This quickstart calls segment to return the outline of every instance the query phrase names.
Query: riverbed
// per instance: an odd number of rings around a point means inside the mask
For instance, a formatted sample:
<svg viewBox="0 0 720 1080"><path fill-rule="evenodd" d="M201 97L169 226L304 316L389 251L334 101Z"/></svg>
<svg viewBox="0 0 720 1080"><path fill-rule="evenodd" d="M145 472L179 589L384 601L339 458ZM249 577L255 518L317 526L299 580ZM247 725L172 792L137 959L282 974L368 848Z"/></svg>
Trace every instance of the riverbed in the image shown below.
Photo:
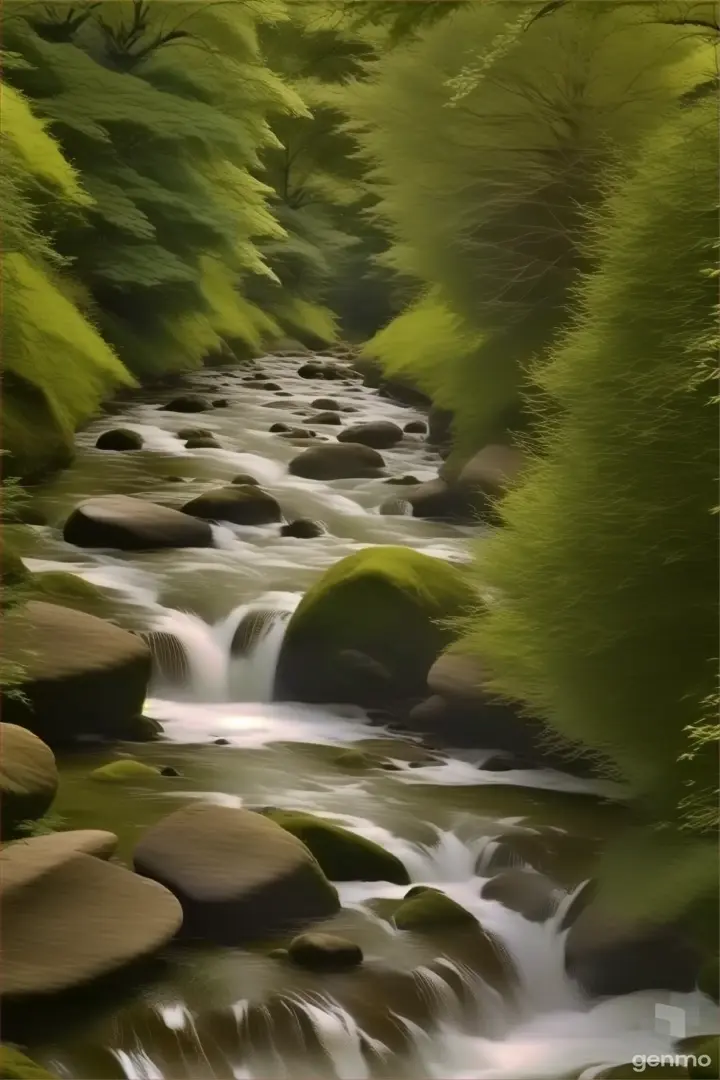
<svg viewBox="0 0 720 1080"><path fill-rule="evenodd" d="M109 616L133 630L169 630L181 644L188 665L183 679L156 681L145 711L163 724L164 737L155 743L97 747L60 759L61 788L54 808L68 827L109 828L120 836L119 858L126 860L145 826L196 798L231 806L295 808L318 813L378 842L403 860L414 883L434 885L467 908L504 945L513 974L506 987L491 986L462 940L417 939L382 917L382 901L401 897L408 887L376 882L339 882L343 911L325 925L361 943L366 963L358 974L320 976L292 969L267 955L272 944L250 950L172 947L157 967L125 984L70 1000L60 1014L44 1016L27 1041L33 1056L61 1076L79 1080L281 1080L300 1077L417 1080L533 1080L590 1077L604 1066L671 1050L671 1039L655 1015L662 994L645 992L599 1002L588 1001L564 973L562 918L588 871L588 857L622 825L622 811L606 798L617 791L550 770L484 770L492 746L470 752L435 746L430 756L414 736L389 729L357 708L334 709L272 702L273 676L286 621L306 590L329 565L367 545L399 544L462 563L483 537L480 529L427 522L402 513L379 513L384 500L403 491L381 479L320 482L289 475L287 465L300 449L268 428L275 423L307 424L317 398L335 398L344 421L391 420L402 426L424 414L383 396L357 379L307 380L296 373L306 357L263 357L256 366L279 391L248 383L248 368L208 370L187 379L187 388L229 404L191 417L161 409L176 390L138 392L79 434L75 464L34 492L33 505L50 523L35 527L24 559L33 572L65 569L107 590ZM324 534L306 539L283 537L277 524L260 528L215 525L213 547L142 553L83 551L64 543L59 527L78 501L96 494L128 494L174 507L248 472L279 502L286 519L309 518L323 524ZM520 834L561 837L567 855L558 871L556 912L535 923L480 893L504 859L506 837ZM441 460L422 435L407 435L397 447L383 452L389 477L435 478ZM87 779L92 769L124 753L176 771L140 786L99 785ZM231 656L230 643L241 620L256 607L276 612L268 630L243 656ZM338 766L336 748L352 746L383 753L395 769L349 774ZM698 993L669 997L688 1011L688 1034L712 1030L713 1003ZM122 453L95 449L98 434L114 426L141 433L143 450ZM188 450L176 433L189 425L211 429L220 449ZM338 427L309 423L322 439L335 439Z"/></svg>

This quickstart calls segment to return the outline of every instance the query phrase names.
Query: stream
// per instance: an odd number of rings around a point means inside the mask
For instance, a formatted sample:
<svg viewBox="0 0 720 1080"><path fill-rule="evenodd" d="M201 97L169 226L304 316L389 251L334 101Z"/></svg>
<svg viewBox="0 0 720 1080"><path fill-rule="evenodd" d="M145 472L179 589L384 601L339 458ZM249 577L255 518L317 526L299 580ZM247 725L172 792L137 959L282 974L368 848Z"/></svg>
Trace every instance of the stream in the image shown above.
<svg viewBox="0 0 720 1080"><path fill-rule="evenodd" d="M300 449L267 429L277 421L296 426L317 411L310 402L326 395L339 401L348 422L387 419L403 425L424 415L352 380L325 382L296 374L306 357L270 356L256 364L286 395L247 384L248 368L214 369L187 378L186 386L211 398L227 397L228 405L192 417L159 409L172 391L144 391L123 401L117 415L100 417L78 436L74 465L35 491L33 504L46 515L49 526L34 526L24 561L32 572L67 570L108 591L108 615L129 628L169 630L182 644L183 676L168 675L154 684L145 712L161 721L165 736L157 742L88 749L60 758L61 788L54 808L68 827L109 828L120 836L119 856L126 860L144 827L195 798L231 806L276 806L314 811L378 842L403 860L414 883L436 885L471 912L503 945L517 978L492 987L462 936L413 937L382 917L382 903L403 896L408 887L378 882L339 882L343 911L319 927L345 934L362 945L366 963L354 973L318 976L268 957L272 944L252 949L170 947L159 965L128 984L79 996L53 1015L43 1016L27 1040L33 1058L70 1080L282 1080L299 1078L417 1080L587 1080L609 1065L631 1061L634 1055L670 1053L673 1041L654 1011L661 1000L686 1008L689 1034L714 1030L716 1007L704 995L643 993L589 1002L564 972L562 917L587 872L587 856L623 824L618 806L601 800L602 786L548 770L492 772L481 767L491 751L440 750L429 760L413 736L386 728L359 710L272 703L273 676L287 619L307 588L333 563L367 544L402 544L444 559L466 561L478 530L378 513L381 502L403 490L378 479L319 482L291 476L286 465ZM126 493L175 507L242 472L251 473L279 502L287 521L300 517L322 521L327 533L307 540L281 536L277 527L213 526L215 547L142 553L84 551L65 544L57 527L83 497ZM555 837L564 853L557 866L557 911L546 921L534 922L479 894L498 866L508 866L506 839L517 834ZM92 784L87 775L119 753L175 768L179 774L134 786ZM440 459L419 434L384 452L388 475L434 479ZM376 749L396 763L396 770L349 774L337 766L337 746ZM247 613L269 607L275 614L245 656L231 657L230 642ZM144 449L124 454L94 449L98 434L112 427L132 428L144 437ZM188 425L212 429L222 449L187 450L175 433ZM339 428L320 427L318 433L333 439Z"/></svg>

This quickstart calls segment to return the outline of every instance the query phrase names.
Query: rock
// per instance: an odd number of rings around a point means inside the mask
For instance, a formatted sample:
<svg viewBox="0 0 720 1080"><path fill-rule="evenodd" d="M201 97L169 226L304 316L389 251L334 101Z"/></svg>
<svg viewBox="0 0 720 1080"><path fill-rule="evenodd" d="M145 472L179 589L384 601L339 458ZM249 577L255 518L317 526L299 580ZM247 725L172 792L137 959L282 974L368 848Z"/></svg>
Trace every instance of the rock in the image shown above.
<svg viewBox="0 0 720 1080"><path fill-rule="evenodd" d="M348 970L359 966L363 960L363 953L358 945L341 937L323 933L305 933L293 939L289 946L288 953L290 961L300 967L319 972L334 972Z"/></svg>
<svg viewBox="0 0 720 1080"><path fill-rule="evenodd" d="M334 914L340 909L337 894L306 847L298 839L267 818L247 810L196 803L175 812L147 830L134 851L134 864L137 872L161 882L177 896L184 911L183 936L230 945L273 937L310 921Z"/></svg>
<svg viewBox="0 0 720 1080"><path fill-rule="evenodd" d="M123 726L122 736L124 740L138 742L147 742L157 740L163 731L162 725L156 719L143 715L139 715L127 721Z"/></svg>
<svg viewBox="0 0 720 1080"><path fill-rule="evenodd" d="M367 708L381 706L394 696L393 677L391 672L384 664L363 652L355 649L340 649L331 655L325 675L324 688L330 700L338 703L353 702Z"/></svg>
<svg viewBox="0 0 720 1080"><path fill-rule="evenodd" d="M13 836L20 823L41 818L52 804L58 787L58 773L54 756L50 748L29 730L10 723L0 723L0 838L5 840Z"/></svg>
<svg viewBox="0 0 720 1080"><path fill-rule="evenodd" d="M190 676L190 661L184 644L176 635L169 631L155 630L141 632L143 639L149 647L152 658L153 677L171 685L181 685L187 682Z"/></svg>
<svg viewBox="0 0 720 1080"><path fill-rule="evenodd" d="M342 422L341 418L338 413L326 411L313 415L309 418L308 422L312 424L325 425L340 425Z"/></svg>
<svg viewBox="0 0 720 1080"><path fill-rule="evenodd" d="M234 657L247 656L258 642L269 633L277 617L276 609L271 608L256 608L248 611L239 622L234 632L230 645L230 655Z"/></svg>
<svg viewBox="0 0 720 1080"><path fill-rule="evenodd" d="M299 427L290 427L288 426L286 431L279 433L281 438L285 438L295 440L302 444L306 444L315 437L316 432Z"/></svg>
<svg viewBox="0 0 720 1080"><path fill-rule="evenodd" d="M59 1080L56 1074L52 1074L38 1065L24 1054L15 1048L5 1045L0 1045L0 1080Z"/></svg>
<svg viewBox="0 0 720 1080"><path fill-rule="evenodd" d="M591 900L574 919L565 940L565 970L589 997L601 997L628 994L643 990L668 990L689 993L696 985L702 960L696 949L677 927L638 923L611 917L602 911L595 900Z"/></svg>
<svg viewBox="0 0 720 1080"><path fill-rule="evenodd" d="M411 407L428 407L432 402L426 393L415 386L397 379L383 379L378 387L378 391L381 396Z"/></svg>
<svg viewBox="0 0 720 1080"><path fill-rule="evenodd" d="M325 379L325 369L324 365L316 362L309 362L302 365L298 370L298 374L301 378L308 379Z"/></svg>
<svg viewBox="0 0 720 1080"><path fill-rule="evenodd" d="M206 547L212 545L212 532L209 525L181 512L137 498L121 495L109 495L89 499L78 505L67 520L62 534L66 542L80 547L95 548L113 548L121 550L149 550L178 547Z"/></svg>
<svg viewBox="0 0 720 1080"><path fill-rule="evenodd" d="M446 562L404 547L378 546L360 551L334 564L307 593L289 621L278 664L274 696L279 700L364 704L367 698L363 681L368 669L358 667L359 681L343 702L337 701L337 678L328 666L344 652L360 654L374 662L376 676L382 667L390 675L386 698L405 699L421 696L426 672L454 634L445 621L460 615L474 604L474 594L462 570Z"/></svg>
<svg viewBox="0 0 720 1080"><path fill-rule="evenodd" d="M312 479L327 481L348 478L372 478L380 475L385 463L381 455L371 448L357 444L339 443L315 447L305 451L292 460L289 465L289 472L294 475Z"/></svg>
<svg viewBox="0 0 720 1080"><path fill-rule="evenodd" d="M420 482L414 475L405 475L400 477L392 477L383 481L384 484L403 486L415 486L420 484Z"/></svg>
<svg viewBox="0 0 720 1080"><path fill-rule="evenodd" d="M50 523L47 514L41 509L33 505L25 505L17 508L14 512L14 519L17 523L33 526L46 526Z"/></svg>
<svg viewBox="0 0 720 1080"><path fill-rule="evenodd" d="M376 421L374 422L355 424L341 432L338 436L338 441L342 443L358 444L370 447L377 450L391 448L401 441L403 436L402 429L397 425L388 421Z"/></svg>
<svg viewBox="0 0 720 1080"><path fill-rule="evenodd" d="M311 404L311 408L322 411L330 410L330 411L335 412L341 409L341 405L335 399L322 397L314 400Z"/></svg>
<svg viewBox="0 0 720 1080"><path fill-rule="evenodd" d="M268 956L269 958L284 962L288 960L289 956L289 950L286 948L277 948L268 952Z"/></svg>
<svg viewBox="0 0 720 1080"><path fill-rule="evenodd" d="M60 605L100 616L106 613L108 606L107 598L101 589L72 573L60 571L45 571L33 574L28 584L28 597L34 600Z"/></svg>
<svg viewBox="0 0 720 1080"><path fill-rule="evenodd" d="M239 525L256 526L268 524L282 520L282 513L278 503L273 497L257 485L229 485L223 488L214 489L192 500L183 507L183 513L208 520L224 521Z"/></svg>
<svg viewBox="0 0 720 1080"><path fill-rule="evenodd" d="M394 922L398 929L419 932L435 929L439 927L453 927L476 926L478 922L473 915L439 890L420 886L419 890L411 890L395 913Z"/></svg>
<svg viewBox="0 0 720 1080"><path fill-rule="evenodd" d="M221 447L220 443L213 437L204 437L202 438L192 438L187 440L185 444L185 449L220 449Z"/></svg>
<svg viewBox="0 0 720 1080"><path fill-rule="evenodd" d="M178 439L185 441L199 439L214 439L214 434L211 430L203 428L186 427L181 429L177 433Z"/></svg>
<svg viewBox="0 0 720 1080"><path fill-rule="evenodd" d="M79 734L92 733L121 738L127 724L141 714L151 669L150 651L141 638L96 617L55 605L32 601L12 609L5 618L3 641L5 658L23 668L22 681L18 687L25 699L9 695L3 702L5 720L29 728L51 745L70 741Z"/></svg>
<svg viewBox="0 0 720 1080"><path fill-rule="evenodd" d="M249 474L243 473L235 476L231 481L231 485L259 486L259 481L254 477Z"/></svg>
<svg viewBox="0 0 720 1080"><path fill-rule="evenodd" d="M262 384L262 388L267 391L271 392L276 391L281 391L281 387L277 383L270 381Z"/></svg>
<svg viewBox="0 0 720 1080"><path fill-rule="evenodd" d="M484 886L482 892L483 899L499 901L504 907L517 912L532 922L543 922L550 918L558 906L558 898L552 882L543 875L532 871L520 869L510 869L491 878Z"/></svg>
<svg viewBox="0 0 720 1080"><path fill-rule="evenodd" d="M161 478L163 481L169 483L187 483L187 478L176 475L167 475Z"/></svg>
<svg viewBox="0 0 720 1080"><path fill-rule="evenodd" d="M265 816L302 841L315 857L326 876L333 881L385 881L406 885L409 881L408 871L397 857L376 843L319 817L300 811L270 809Z"/></svg>
<svg viewBox="0 0 720 1080"><path fill-rule="evenodd" d="M412 434L420 434L424 435L427 434L427 425L424 421L414 420L416 421L411 421L404 425L403 430L405 433Z"/></svg>
<svg viewBox="0 0 720 1080"><path fill-rule="evenodd" d="M128 451L141 449L143 445L143 439L141 435L134 431L127 429L112 429L100 435L96 442L96 448L103 450L118 451Z"/></svg>
<svg viewBox="0 0 720 1080"><path fill-rule="evenodd" d="M220 399L216 399L212 401L213 408L225 408L229 407L229 401L225 397Z"/></svg>
<svg viewBox="0 0 720 1080"><path fill-rule="evenodd" d="M108 783L142 783L150 779L155 779L161 774L158 768L130 758L123 758L93 770L90 774L91 779Z"/></svg>
<svg viewBox="0 0 720 1080"><path fill-rule="evenodd" d="M118 837L112 832L93 829L85 829L55 832L33 838L33 850L38 858L43 854L46 867L50 869L76 854L82 854L105 860L109 859L116 851L118 844Z"/></svg>
<svg viewBox="0 0 720 1080"><path fill-rule="evenodd" d="M444 521L460 524L471 524L477 522L477 516L468 497L462 492L450 486L441 478L422 483L407 493L406 497L412 508L413 516L438 521Z"/></svg>
<svg viewBox="0 0 720 1080"><path fill-rule="evenodd" d="M379 507L379 514L386 516L409 516L412 512L412 505L406 500L398 497L395 497L384 500Z"/></svg>
<svg viewBox="0 0 720 1080"><path fill-rule="evenodd" d="M62 834L12 843L0 851L0 904L3 963L2 993L9 997L53 993L80 985L114 971L156 951L175 935L182 921L182 911L175 898L162 886L144 879L120 866L74 850L71 843L62 848Z"/></svg>
<svg viewBox="0 0 720 1080"><path fill-rule="evenodd" d="M485 510L487 505L501 496L508 486L516 480L524 464L523 453L514 447L501 445L488 445L476 454L461 470L457 482L458 490L466 493L477 511Z"/></svg>
<svg viewBox="0 0 720 1080"><path fill-rule="evenodd" d="M229 739L220 737L213 740L213 745L220 745L224 746L231 745L231 741Z"/></svg>
<svg viewBox="0 0 720 1080"><path fill-rule="evenodd" d="M301 429L294 429L289 425L283 422L276 422L270 426L269 431L271 433L275 433L277 434L290 432L294 430L303 430Z"/></svg>
<svg viewBox="0 0 720 1080"><path fill-rule="evenodd" d="M289 398L293 396L290 391L282 390L278 390L275 392L277 397Z"/></svg>
<svg viewBox="0 0 720 1080"><path fill-rule="evenodd" d="M398 767L386 759L357 749L343 751L336 759L335 764L340 768L346 771L360 773L378 768L395 771Z"/></svg>
<svg viewBox="0 0 720 1080"><path fill-rule="evenodd" d="M27 569L19 553L15 551L13 542L9 540L7 527L0 538L2 542L2 548L0 556L0 580L4 586L22 585L30 579L30 573Z"/></svg>
<svg viewBox="0 0 720 1080"><path fill-rule="evenodd" d="M184 413L197 413L207 411L210 407L209 403L204 399L198 395L192 394L187 394L178 396L162 407L166 411L170 411Z"/></svg>
<svg viewBox="0 0 720 1080"><path fill-rule="evenodd" d="M452 412L433 405L430 410L428 417L428 442L436 446L445 446L450 444L452 440L452 429L454 421L454 416Z"/></svg>
<svg viewBox="0 0 720 1080"><path fill-rule="evenodd" d="M306 539L313 538L323 535L325 531L322 525L310 519L301 518L293 521L286 525L282 526L280 532L282 536Z"/></svg>
<svg viewBox="0 0 720 1080"><path fill-rule="evenodd" d="M159 769L160 775L164 776L177 777L181 777L184 775L178 770L172 766L164 766Z"/></svg>

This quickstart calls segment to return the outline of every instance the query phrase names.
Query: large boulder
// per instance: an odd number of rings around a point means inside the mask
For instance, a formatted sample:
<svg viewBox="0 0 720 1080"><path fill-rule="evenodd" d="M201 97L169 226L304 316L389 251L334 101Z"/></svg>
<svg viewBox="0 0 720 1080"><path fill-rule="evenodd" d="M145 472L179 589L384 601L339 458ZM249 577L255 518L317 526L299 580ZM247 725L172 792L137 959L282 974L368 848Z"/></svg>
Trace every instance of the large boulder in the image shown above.
<svg viewBox="0 0 720 1080"><path fill-rule="evenodd" d="M550 918L558 906L559 895L552 882L544 875L520 868L507 870L490 879L481 890L483 898L500 902L503 906L522 915L530 922L543 922Z"/></svg>
<svg viewBox="0 0 720 1080"><path fill-rule="evenodd" d="M378 450L391 448L403 439L403 431L398 425L388 421L375 421L352 425L341 432L337 437L339 442L364 445Z"/></svg>
<svg viewBox="0 0 720 1080"><path fill-rule="evenodd" d="M403 901L395 911L394 921L398 929L419 932L431 931L439 927L458 927L477 926L477 919L463 907L440 890L424 886L416 886L407 893Z"/></svg>
<svg viewBox="0 0 720 1080"><path fill-rule="evenodd" d="M51 745L70 741L79 734L94 733L111 737L121 737L127 724L141 713L151 669L150 651L141 638L91 615L56 605L32 601L12 609L4 618L3 645L6 659L18 665L20 673L19 695L7 695L3 701L4 719L33 731Z"/></svg>
<svg viewBox="0 0 720 1080"><path fill-rule="evenodd" d="M255 485L231 484L225 487L208 491L187 503L183 508L183 513L207 520L230 522L237 525L258 526L282 521L282 513L279 505L272 495Z"/></svg>
<svg viewBox="0 0 720 1080"><path fill-rule="evenodd" d="M78 851L60 834L13 842L0 850L0 932L2 939L3 974L0 992L9 997L54 993L74 987L113 972L156 951L175 935L182 921L181 907L168 890L117 865Z"/></svg>
<svg viewBox="0 0 720 1080"><path fill-rule="evenodd" d="M0 838L7 839L15 834L18 824L42 817L52 804L58 785L58 773L54 756L49 747L30 731L14 724L0 723Z"/></svg>
<svg viewBox="0 0 720 1080"><path fill-rule="evenodd" d="M266 816L303 842L316 858L324 873L333 881L386 881L398 884L408 884L410 880L407 870L401 860L378 844L322 818L300 811L271 809L264 812Z"/></svg>
<svg viewBox="0 0 720 1080"><path fill-rule="evenodd" d="M44 571L32 575L28 585L27 595L29 599L37 600L79 610L102 617L108 610L108 600L102 589L72 573L60 571Z"/></svg>
<svg viewBox="0 0 720 1080"><path fill-rule="evenodd" d="M382 546L364 549L334 564L306 594L288 624L277 668L275 698L310 702L337 701L334 667L342 653L362 654L389 673L388 698L403 700L422 695L428 670L453 635L444 620L461 614L473 605L475 595L461 568L405 547ZM355 686L347 685L346 703L366 704L365 667L360 666Z"/></svg>
<svg viewBox="0 0 720 1080"><path fill-rule="evenodd" d="M443 521L460 524L471 524L477 521L478 516L466 494L461 490L450 485L440 478L418 484L403 494L403 498L410 506L413 516L430 520Z"/></svg>
<svg viewBox="0 0 720 1080"><path fill-rule="evenodd" d="M289 465L289 472L300 477L326 481L349 478L372 478L381 476L385 463L383 458L376 450L364 445L348 443L337 443L312 448L305 451L292 460Z"/></svg>
<svg viewBox="0 0 720 1080"><path fill-rule="evenodd" d="M178 897L184 912L183 934L187 937L230 945L270 938L311 921L329 916L339 911L339 898L310 852L302 842L268 818L248 810L196 803L171 814L146 832L134 851L135 870L162 883Z"/></svg>
<svg viewBox="0 0 720 1080"><path fill-rule="evenodd" d="M79 547L96 548L116 548L122 550L149 550L180 547L206 547L212 545L212 530L207 523L173 509L125 495L109 495L90 499L78 505L67 520L63 530L64 540Z"/></svg>
<svg viewBox="0 0 720 1080"><path fill-rule="evenodd" d="M457 481L457 487L471 498L478 509L482 509L489 503L501 496L508 486L516 480L524 465L524 457L521 451L515 447L498 444L493 444L485 447L473 456L460 471Z"/></svg>
<svg viewBox="0 0 720 1080"><path fill-rule="evenodd" d="M594 899L582 908L570 926L565 941L565 969L589 997L607 997L632 993L643 990L668 990L689 993L697 984L702 958L696 947L677 926L650 924L612 916Z"/></svg>
<svg viewBox="0 0 720 1080"><path fill-rule="evenodd" d="M116 451L128 451L141 449L143 445L143 438L138 432L128 429L119 428L110 430L103 433L99 436L95 444L97 449Z"/></svg>

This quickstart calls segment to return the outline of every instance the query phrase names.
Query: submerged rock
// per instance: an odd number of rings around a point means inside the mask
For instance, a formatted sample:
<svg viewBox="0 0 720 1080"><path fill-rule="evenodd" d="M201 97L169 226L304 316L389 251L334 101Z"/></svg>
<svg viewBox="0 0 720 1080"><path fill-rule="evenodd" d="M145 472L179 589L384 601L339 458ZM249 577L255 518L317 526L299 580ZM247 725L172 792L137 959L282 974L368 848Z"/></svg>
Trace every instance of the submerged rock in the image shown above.
<svg viewBox="0 0 720 1080"><path fill-rule="evenodd" d="M322 411L329 411L336 412L341 409L341 405L336 399L322 397L314 400L311 404L311 408Z"/></svg>
<svg viewBox="0 0 720 1080"><path fill-rule="evenodd" d="M183 508L183 513L208 520L225 521L238 525L257 526L268 524L282 520L282 513L279 505L272 495L255 485L237 485L233 484L226 487L212 490L188 502Z"/></svg>
<svg viewBox="0 0 720 1080"><path fill-rule="evenodd" d="M300 518L293 521L286 525L282 526L280 531L282 536L304 539L314 538L324 535L325 531L321 524L310 519L304 518Z"/></svg>
<svg viewBox="0 0 720 1080"><path fill-rule="evenodd" d="M324 411L313 415L309 418L308 422L313 424L324 425L340 425L342 421L338 413L329 411Z"/></svg>
<svg viewBox="0 0 720 1080"><path fill-rule="evenodd" d="M521 869L509 869L490 879L484 886L482 892L483 898L498 901L505 907L522 915L531 922L543 922L550 918L558 906L559 897L553 883L543 875L532 871Z"/></svg>
<svg viewBox="0 0 720 1080"><path fill-rule="evenodd" d="M149 779L156 779L160 774L160 770L155 767L131 758L124 758L94 769L89 776L94 780L113 783L132 783L137 782L141 783Z"/></svg>
<svg viewBox="0 0 720 1080"><path fill-rule="evenodd" d="M219 449L222 447L215 437L194 437L189 439L185 443L185 449Z"/></svg>
<svg viewBox="0 0 720 1080"><path fill-rule="evenodd" d="M403 430L397 425L388 421L376 421L365 423L355 424L341 432L338 436L338 442L364 445L378 450L391 448L403 439Z"/></svg>
<svg viewBox="0 0 720 1080"><path fill-rule="evenodd" d="M49 747L29 730L10 723L0 723L0 838L5 840L13 836L20 823L41 818L52 804L58 787L58 772L54 755Z"/></svg>
<svg viewBox="0 0 720 1080"><path fill-rule="evenodd" d="M180 429L177 433L177 437L184 441L198 439L214 439L214 432L209 429L190 427Z"/></svg>
<svg viewBox="0 0 720 1080"><path fill-rule="evenodd" d="M177 896L184 911L183 936L230 945L269 938L302 924L334 914L340 907L337 894L304 844L270 819L251 811L214 805L196 804L180 809L146 831L135 850L133 858L137 872L161 882Z"/></svg>
<svg viewBox="0 0 720 1080"><path fill-rule="evenodd" d="M231 485L242 485L259 486L259 481L254 477L246 473L235 475L231 481Z"/></svg>
<svg viewBox="0 0 720 1080"><path fill-rule="evenodd" d="M137 498L121 495L109 495L89 499L78 505L64 524L63 537L69 543L80 547L97 548L114 548L122 550L149 550L178 547L206 547L212 545L212 532L209 525L179 511Z"/></svg>
<svg viewBox="0 0 720 1080"><path fill-rule="evenodd" d="M278 613L274 608L258 608L249 611L240 621L234 633L230 646L230 655L234 657L247 656L258 642L270 632Z"/></svg>
<svg viewBox="0 0 720 1080"><path fill-rule="evenodd" d="M3 964L2 994L11 997L52 993L71 988L110 973L156 951L175 935L182 921L181 907L168 890L115 864L79 851L60 834L10 843L0 851L0 905Z"/></svg>
<svg viewBox="0 0 720 1080"><path fill-rule="evenodd" d="M141 713L151 669L150 652L141 638L96 617L55 605L32 601L13 609L5 618L3 641L5 657L21 666L23 679L18 687L24 697L7 696L3 704L5 720L32 730L51 745L70 741L80 734L95 733L111 737L122 737L127 725Z"/></svg>
<svg viewBox="0 0 720 1080"><path fill-rule="evenodd" d="M399 884L409 884L409 874L400 859L374 842L324 819L305 812L270 809L264 815L303 842L315 857L327 877L334 881L387 881Z"/></svg>
<svg viewBox="0 0 720 1080"><path fill-rule="evenodd" d="M407 474L402 476L388 478L382 482L389 485L408 486L416 486L421 483L415 476Z"/></svg>
<svg viewBox="0 0 720 1080"><path fill-rule="evenodd" d="M380 476L385 463L381 455L370 447L349 443L337 443L306 450L291 461L289 465L289 472L294 475L312 479L327 481L346 478L370 478Z"/></svg>
<svg viewBox="0 0 720 1080"><path fill-rule="evenodd" d="M213 408L225 408L229 407L229 400L225 398L217 399L212 401Z"/></svg>
<svg viewBox="0 0 720 1080"><path fill-rule="evenodd" d="M143 437L138 433L129 429L112 429L100 435L96 442L96 448L104 450L121 451L128 451L141 449L143 445Z"/></svg>
<svg viewBox="0 0 720 1080"><path fill-rule="evenodd" d="M197 413L209 410L211 407L207 401L198 395L192 394L184 394L173 399L161 408L166 411L171 411L183 413Z"/></svg>
<svg viewBox="0 0 720 1080"><path fill-rule="evenodd" d="M423 886L419 886L409 890L402 904L395 910L394 921L398 929L419 932L430 930L439 927L477 926L477 921L473 915L438 889Z"/></svg>
<svg viewBox="0 0 720 1080"><path fill-rule="evenodd" d="M378 705L378 689L382 689L386 702L420 696L428 670L453 633L443 620L458 616L476 601L462 570L446 562L404 547L379 546L362 550L334 564L306 594L290 620L279 659L274 696L280 700ZM350 663L350 657L365 657L372 666L373 682L368 684L369 663ZM341 688L345 699L336 696Z"/></svg>
<svg viewBox="0 0 720 1080"><path fill-rule="evenodd" d="M344 938L324 933L307 933L294 938L289 945L288 954L290 961L300 967L319 972L334 972L348 970L359 966L363 960L363 953L358 945Z"/></svg>
<svg viewBox="0 0 720 1080"><path fill-rule="evenodd" d="M428 429L427 425L424 421L416 420L408 422L404 425L403 430L405 433L412 434L426 434Z"/></svg>

